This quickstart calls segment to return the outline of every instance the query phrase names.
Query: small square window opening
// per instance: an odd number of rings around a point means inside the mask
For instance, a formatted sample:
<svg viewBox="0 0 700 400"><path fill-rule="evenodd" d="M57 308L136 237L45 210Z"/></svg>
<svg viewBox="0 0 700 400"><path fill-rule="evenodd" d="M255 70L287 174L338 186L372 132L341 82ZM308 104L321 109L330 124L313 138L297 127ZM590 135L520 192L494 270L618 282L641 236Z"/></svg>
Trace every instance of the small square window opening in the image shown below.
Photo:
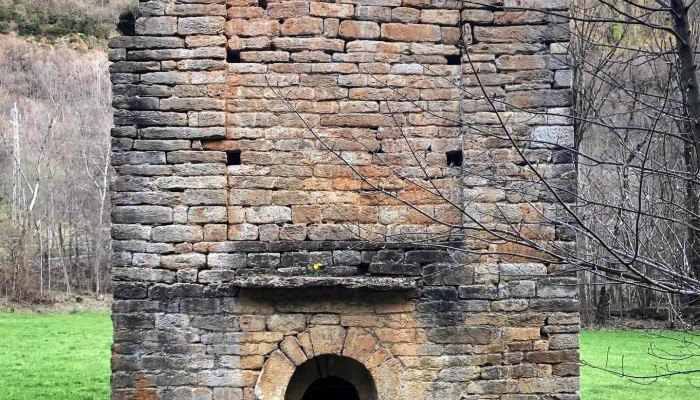
<svg viewBox="0 0 700 400"><path fill-rule="evenodd" d="M241 165L241 151L239 150L231 150L226 152L227 156L227 165L231 166L232 165Z"/></svg>
<svg viewBox="0 0 700 400"><path fill-rule="evenodd" d="M462 57L460 53L459 55L450 55L446 56L448 66L449 65L461 65L462 61Z"/></svg>
<svg viewBox="0 0 700 400"><path fill-rule="evenodd" d="M461 167L463 163L463 152L460 150L456 150L452 151L448 151L446 154L447 162L447 166L450 167Z"/></svg>
<svg viewBox="0 0 700 400"><path fill-rule="evenodd" d="M237 50L227 49L227 62L230 63L239 63L241 62L241 58L240 51Z"/></svg>

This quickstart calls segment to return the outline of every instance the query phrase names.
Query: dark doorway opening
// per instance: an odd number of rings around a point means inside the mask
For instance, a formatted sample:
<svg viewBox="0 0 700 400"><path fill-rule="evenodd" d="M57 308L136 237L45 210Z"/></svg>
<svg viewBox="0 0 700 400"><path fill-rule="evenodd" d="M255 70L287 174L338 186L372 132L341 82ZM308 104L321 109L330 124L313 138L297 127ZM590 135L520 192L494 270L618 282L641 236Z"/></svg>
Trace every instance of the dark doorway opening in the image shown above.
<svg viewBox="0 0 700 400"><path fill-rule="evenodd" d="M360 400L357 391L353 385L347 381L337 377L330 376L328 377L318 379L310 385L304 394L302 400Z"/></svg>
<svg viewBox="0 0 700 400"><path fill-rule="evenodd" d="M377 390L370 372L362 363L351 358L332 354L324 354L310 359L297 367L289 381L284 396L284 400L378 400Z"/></svg>

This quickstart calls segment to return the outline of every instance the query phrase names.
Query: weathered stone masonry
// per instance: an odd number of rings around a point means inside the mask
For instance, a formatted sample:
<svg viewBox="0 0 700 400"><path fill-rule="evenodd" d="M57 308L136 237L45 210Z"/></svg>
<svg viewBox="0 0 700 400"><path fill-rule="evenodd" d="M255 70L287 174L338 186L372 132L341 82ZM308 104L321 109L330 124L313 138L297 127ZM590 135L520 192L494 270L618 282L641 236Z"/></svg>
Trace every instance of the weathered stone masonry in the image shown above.
<svg viewBox="0 0 700 400"><path fill-rule="evenodd" d="M134 36L115 37L109 42L114 96L113 165L117 172L112 194L114 306L113 399L190 399L194 400L301 399L307 387L318 378L334 375L354 385L360 399L494 399L511 400L578 399L578 317L575 280L555 266L504 253L518 252L508 244L487 242L446 227L465 218L449 202L460 204L481 223L495 227L500 212L526 227L531 239L566 246L572 241L571 233L551 222L556 211L550 195L533 185L516 185L532 177L508 142L500 137L495 105L514 136L531 142L524 153L561 186L573 187L571 154L565 149L574 139L569 118L546 116L543 111L566 116L571 105L570 74L563 61L568 41L567 21L551 14L501 9L528 6L566 12L566 0L487 0L489 6L450 0L141 0ZM399 239L441 235L484 256L462 255ZM434 184L444 198L419 189ZM405 203L377 192L376 186L391 192ZM482 97L484 90L497 101L492 105ZM467 42L468 55L459 49Z"/></svg>

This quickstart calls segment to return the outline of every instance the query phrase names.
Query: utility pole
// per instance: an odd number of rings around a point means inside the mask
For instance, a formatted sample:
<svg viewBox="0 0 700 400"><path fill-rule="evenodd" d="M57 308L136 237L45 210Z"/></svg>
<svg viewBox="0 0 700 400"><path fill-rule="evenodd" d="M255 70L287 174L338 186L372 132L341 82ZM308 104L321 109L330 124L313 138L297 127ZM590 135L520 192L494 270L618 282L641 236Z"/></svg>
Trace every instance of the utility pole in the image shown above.
<svg viewBox="0 0 700 400"><path fill-rule="evenodd" d="M16 101L11 110L11 114L13 130L13 159L14 163L13 174L13 184L12 211L11 219L14 225L20 224L22 219L20 214L24 204L24 194L21 170L21 152L20 129L20 114Z"/></svg>

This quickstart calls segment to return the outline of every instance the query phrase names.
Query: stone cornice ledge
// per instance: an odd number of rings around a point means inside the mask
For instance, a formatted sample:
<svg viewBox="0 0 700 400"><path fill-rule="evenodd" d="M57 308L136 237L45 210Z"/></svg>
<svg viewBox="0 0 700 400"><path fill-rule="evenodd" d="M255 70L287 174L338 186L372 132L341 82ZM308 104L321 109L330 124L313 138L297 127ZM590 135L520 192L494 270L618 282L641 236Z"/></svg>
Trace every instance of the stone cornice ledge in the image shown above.
<svg viewBox="0 0 700 400"><path fill-rule="evenodd" d="M234 278L226 283L234 287L247 288L299 288L322 287L336 287L354 289L366 289L382 291L394 291L411 290L417 288L417 282L415 278L392 277L368 276L340 277L329 277L305 276L287 277L271 275L260 275L262 276L239 277Z"/></svg>

